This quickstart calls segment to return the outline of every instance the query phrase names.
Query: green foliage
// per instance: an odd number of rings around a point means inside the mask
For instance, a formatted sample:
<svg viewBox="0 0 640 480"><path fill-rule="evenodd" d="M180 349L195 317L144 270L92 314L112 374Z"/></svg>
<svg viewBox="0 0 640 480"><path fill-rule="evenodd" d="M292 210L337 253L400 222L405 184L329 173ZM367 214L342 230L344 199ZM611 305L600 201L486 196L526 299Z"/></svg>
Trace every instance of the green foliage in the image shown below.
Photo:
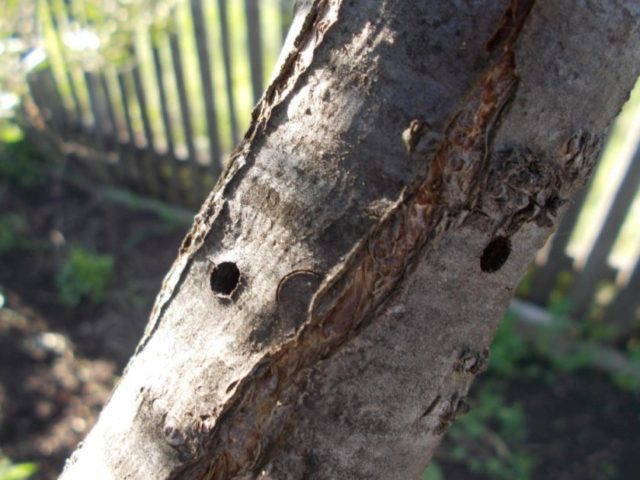
<svg viewBox="0 0 640 480"><path fill-rule="evenodd" d="M0 144L11 144L16 143L24 139L24 133L20 127L14 122L6 119L0 119Z"/></svg>
<svg viewBox="0 0 640 480"><path fill-rule="evenodd" d="M521 279L519 283L516 288L515 296L521 298L527 298L531 294L533 286L532 282L536 269L535 263L532 262L529 266L527 271L525 275Z"/></svg>
<svg viewBox="0 0 640 480"><path fill-rule="evenodd" d="M25 480L31 477L37 470L37 465L34 463L23 463L15 464L8 458L0 454L0 480Z"/></svg>
<svg viewBox="0 0 640 480"><path fill-rule="evenodd" d="M539 328L535 339L532 348L534 352L537 356L550 362L554 371L568 372L572 372L590 365L591 361L590 353L584 350L580 350L572 347L574 342L579 341L580 333L580 327L570 320L565 317L555 317L549 325ZM568 342L568 345L560 344L559 341Z"/></svg>
<svg viewBox="0 0 640 480"><path fill-rule="evenodd" d="M147 28L166 28L172 17L173 7L180 1L176 0L142 0L133 2L126 0L103 0L88 2L67 4L58 0L55 0L44 5L40 16L56 21L62 41L61 45L67 53L67 62L77 62L86 67L95 66L96 61L120 65L130 60L136 35Z"/></svg>
<svg viewBox="0 0 640 480"><path fill-rule="evenodd" d="M526 417L523 408L517 404L509 405L498 392L485 386L479 393L475 401L476 405L468 414L457 421L450 430L449 437L455 445L449 453L453 460L463 462L472 473L486 475L490 478L498 480L528 480L535 464L535 458L524 449L527 436Z"/></svg>
<svg viewBox="0 0 640 480"><path fill-rule="evenodd" d="M100 303L105 299L109 285L113 277L113 257L106 255L96 255L78 247L71 251L69 258L56 277L56 281L60 299L64 305L77 306L84 298L94 303Z"/></svg>
<svg viewBox="0 0 640 480"><path fill-rule="evenodd" d="M633 376L623 373L620 373L612 375L612 380L615 385L620 389L624 391L632 392L636 393L640 392L640 381L637 377Z"/></svg>
<svg viewBox="0 0 640 480"><path fill-rule="evenodd" d="M505 377L509 377L515 374L519 368L518 363L530 353L530 346L528 342L519 335L515 329L515 324L516 320L514 316L508 313L503 319L497 332L491 350L489 369L492 372Z"/></svg>
<svg viewBox="0 0 640 480"><path fill-rule="evenodd" d="M572 305L568 296L569 290L573 282L573 273L569 271L563 271L558 274L555 286L551 293L549 298L548 309L551 314L555 317L561 317L565 316L570 312Z"/></svg>
<svg viewBox="0 0 640 480"><path fill-rule="evenodd" d="M615 385L622 390L640 394L640 379L636 376L631 375L627 373L619 373L612 376L612 380ZM633 365L640 369L640 346L635 346L629 347L628 356Z"/></svg>
<svg viewBox="0 0 640 480"><path fill-rule="evenodd" d="M45 178L43 163L40 156L28 142L20 136L15 136L10 138L6 137L0 140L0 179L5 180L8 184L24 188L32 187L41 183Z"/></svg>
<svg viewBox="0 0 640 480"><path fill-rule="evenodd" d="M607 479L614 479L621 478L620 474L618 470L618 466L614 464L607 461L599 462L596 467L597 471L598 478Z"/></svg>
<svg viewBox="0 0 640 480"><path fill-rule="evenodd" d="M567 350L569 351L558 353L551 353L547 356L552 362L555 369L562 372L575 372L591 365L592 363L592 357L588 352L576 350Z"/></svg>
<svg viewBox="0 0 640 480"><path fill-rule="evenodd" d="M607 323L604 319L600 318L601 319L587 319L582 324L582 330L584 338L600 342L607 342L615 338L619 333L619 328L616 324Z"/></svg>
<svg viewBox="0 0 640 480"><path fill-rule="evenodd" d="M0 254L7 253L15 249L28 246L29 242L25 237L25 233L27 229L26 221L23 217L13 212L7 212L9 213L0 214Z"/></svg>
<svg viewBox="0 0 640 480"><path fill-rule="evenodd" d="M423 474L422 480L445 480L444 474L439 466L436 461L432 461L427 468Z"/></svg>

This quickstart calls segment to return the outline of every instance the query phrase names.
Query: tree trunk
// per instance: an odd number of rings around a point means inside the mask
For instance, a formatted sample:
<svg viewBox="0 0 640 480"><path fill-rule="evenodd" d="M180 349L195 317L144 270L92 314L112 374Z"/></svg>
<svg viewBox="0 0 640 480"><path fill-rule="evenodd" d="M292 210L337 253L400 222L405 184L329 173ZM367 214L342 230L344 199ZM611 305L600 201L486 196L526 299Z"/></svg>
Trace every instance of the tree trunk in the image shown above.
<svg viewBox="0 0 640 480"><path fill-rule="evenodd" d="M441 2L433 0L374 1L318 0L303 8L292 28L296 33L279 72L254 111L252 124L218 183L200 211L159 294L147 331L95 427L67 464L62 478L192 479L255 478L292 479L418 478L451 422L468 408L464 399L472 379L485 365L492 336L522 273L557 223L561 212L592 171L604 134L637 78L640 61L640 7L635 0Z"/></svg>

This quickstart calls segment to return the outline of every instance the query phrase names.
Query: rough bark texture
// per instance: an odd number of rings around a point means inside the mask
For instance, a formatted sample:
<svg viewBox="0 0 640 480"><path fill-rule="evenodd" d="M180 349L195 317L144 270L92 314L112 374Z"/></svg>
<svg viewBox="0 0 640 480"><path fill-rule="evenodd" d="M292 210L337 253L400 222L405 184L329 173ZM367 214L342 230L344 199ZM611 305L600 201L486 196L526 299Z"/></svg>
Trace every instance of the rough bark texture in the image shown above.
<svg viewBox="0 0 640 480"><path fill-rule="evenodd" d="M590 174L603 137L637 77L640 58L640 6L634 1L376 1L320 0L307 5L282 68L255 111L253 123L225 173L200 212L159 295L147 332L95 428L68 463L62 478L366 478L418 478L452 420L468 409L464 399L472 379L484 367L493 333L526 266L558 222L558 214Z"/></svg>

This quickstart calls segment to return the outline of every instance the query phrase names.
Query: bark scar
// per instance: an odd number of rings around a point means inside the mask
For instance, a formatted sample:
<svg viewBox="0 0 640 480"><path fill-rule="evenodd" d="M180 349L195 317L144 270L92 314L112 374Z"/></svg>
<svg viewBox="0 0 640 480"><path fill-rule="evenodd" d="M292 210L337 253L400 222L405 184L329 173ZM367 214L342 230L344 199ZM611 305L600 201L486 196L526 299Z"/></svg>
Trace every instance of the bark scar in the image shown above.
<svg viewBox="0 0 640 480"><path fill-rule="evenodd" d="M451 228L460 224L478 201L479 187L486 173L491 130L515 91L517 81L513 49L514 35L509 40L502 55L490 66L472 88L446 128L444 137L430 159L427 173L403 191L398 200L337 268L328 277L313 297L307 318L296 335L266 354L238 384L213 425L202 425L198 454L186 465L172 473L171 478L227 479L250 473L258 465L266 444L278 436L286 424L289 411L305 390L310 371L314 366L334 353L364 325L372 319L404 278L407 270L428 248L436 245ZM466 409L463 399L455 398L450 401L443 423ZM207 466L203 472L200 465L204 462Z"/></svg>

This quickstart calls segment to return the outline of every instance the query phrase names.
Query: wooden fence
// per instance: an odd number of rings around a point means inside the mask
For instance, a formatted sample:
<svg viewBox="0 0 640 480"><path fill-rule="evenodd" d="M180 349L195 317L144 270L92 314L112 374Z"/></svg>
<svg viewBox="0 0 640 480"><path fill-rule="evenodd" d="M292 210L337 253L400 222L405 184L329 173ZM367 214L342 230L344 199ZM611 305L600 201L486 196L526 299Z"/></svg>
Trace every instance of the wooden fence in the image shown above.
<svg viewBox="0 0 640 480"><path fill-rule="evenodd" d="M265 73L272 68L290 20L293 0L192 0L176 1L166 23L160 28L153 24L135 33L121 65L116 66L103 62L96 68L89 68L72 57L81 55L65 42L65 36L76 35L75 43L92 41L91 30L79 21L76 5L82 0L61 1L49 0L43 12L42 25L50 30L45 61L28 76L31 95L47 125L48 133L55 138L72 163L91 167L84 170L102 181L115 183L171 202L194 207L199 205L221 172L224 157L238 141L239 135L247 125L251 108L259 99L265 83Z"/></svg>
<svg viewBox="0 0 640 480"><path fill-rule="evenodd" d="M224 156L238 140L239 134L247 125L250 107L260 97L265 81L265 72L271 68L290 18L291 1L261 0L184 0L173 8L188 8L190 28L167 28L141 37L147 44L136 43L131 49L129 61L117 68L109 64L98 70L85 70L69 61L69 52L62 47L46 64L29 75L31 94L46 124L45 130L55 141L66 157L102 182L112 183L178 204L194 207L199 205L221 171ZM627 166L603 221L597 221L595 239L583 256L583 261L569 254L567 248L585 229L578 220L594 209L585 207L585 200L595 187L593 183L572 206L558 230L538 259L521 290L521 296L578 319L588 318L597 323L604 318L618 330L617 338L627 337L637 320L640 280L638 212L630 213L640 181L640 151L637 139L627 141L627 154L616 153L615 164ZM47 14L59 44L63 24L70 21L70 13L51 8ZM616 269L611 266L610 257L626 221L626 253ZM640 138L640 108L638 108L630 131ZM242 13L241 22L229 22L230 9ZM248 74L242 77L234 66L238 61L247 66ZM271 20L270 31L265 35L265 16ZM183 45L195 46L189 55ZM602 183L601 172L595 176Z"/></svg>
<svg viewBox="0 0 640 480"><path fill-rule="evenodd" d="M596 233L593 242L579 260L568 254L569 243L580 231L578 221L580 217L587 216L594 210L585 207L588 194L593 194L594 181L579 196L569 209L555 234L550 239L534 269L530 284L524 296L540 305L548 305L554 301L553 295L566 299L566 304L559 307L561 311L576 319L588 318L601 322L605 320L611 328L612 339L622 339L628 337L633 328L637 327L640 287L640 267L638 243L638 213L631 210L637 196L640 182L640 149L635 139L630 158L616 157L617 163L625 166L620 183L609 202L605 201L606 215L592 226ZM615 268L611 262L611 256L624 228L631 233L631 241L625 254ZM594 178L602 177L604 172L596 171Z"/></svg>

